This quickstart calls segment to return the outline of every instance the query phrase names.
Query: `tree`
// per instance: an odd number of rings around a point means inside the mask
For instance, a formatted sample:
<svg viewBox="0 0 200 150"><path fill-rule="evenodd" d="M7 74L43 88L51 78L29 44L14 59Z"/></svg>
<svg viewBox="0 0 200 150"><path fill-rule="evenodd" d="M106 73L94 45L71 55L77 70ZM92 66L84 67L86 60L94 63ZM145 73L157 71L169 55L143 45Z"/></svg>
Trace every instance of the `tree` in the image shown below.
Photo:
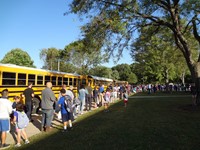
<svg viewBox="0 0 200 150"><path fill-rule="evenodd" d="M120 76L119 78L119 72L116 70L112 70L111 78L114 80L119 80Z"/></svg>
<svg viewBox="0 0 200 150"><path fill-rule="evenodd" d="M60 64L60 71L70 73L77 73L78 68L76 68L73 64L66 62L61 61Z"/></svg>
<svg viewBox="0 0 200 150"><path fill-rule="evenodd" d="M40 60L41 58L44 62L43 70L44 69L53 70L59 70L59 65L60 55L60 51L58 49L54 48L49 48L47 49L42 49L40 53Z"/></svg>
<svg viewBox="0 0 200 150"><path fill-rule="evenodd" d="M97 66L97 67L90 69L89 74L96 76L108 78L112 78L111 74L112 76L112 70L110 68L103 66Z"/></svg>
<svg viewBox="0 0 200 150"><path fill-rule="evenodd" d="M66 55L65 57L68 58L69 62L71 62L78 70L76 71L80 74L88 74L90 69L94 67L95 67L103 62L107 57L101 53L101 51L95 49L94 46L90 45L88 46L86 42L84 41L76 41L72 43L71 43L65 47L62 53Z"/></svg>
<svg viewBox="0 0 200 150"><path fill-rule="evenodd" d="M7 53L1 61L1 63L6 63L15 64L21 66L33 67L35 68L34 64L33 66L34 62L26 51L24 51L18 48L15 49L13 49Z"/></svg>
<svg viewBox="0 0 200 150"><path fill-rule="evenodd" d="M200 55L199 46L195 49L198 53L198 57L193 57L192 50L187 37L188 34L192 33L194 38L196 42L200 43L199 26L200 28L200 1L192 0L189 1L177 0L125 0L121 1L117 0L101 0L103 1L95 0L73 0L70 12L75 13L82 15L87 15L87 18L92 20L87 25L87 30L84 30L90 38L94 38L93 35L95 35L95 38L100 40L100 43L107 43L108 47L116 48L121 52L124 48L128 48L131 40L133 41L135 32L136 30L140 34L141 29L146 27L153 26L155 30L152 33L152 35L157 33L160 27L166 28L170 30L171 35L173 35L175 44L182 53L185 59L190 71L193 81L195 82L198 89L198 98L200 98ZM99 30L99 28L103 28L104 30ZM91 34L96 30L95 34ZM112 39L114 36L116 40ZM91 12L97 12L95 13L89 13ZM104 35L102 39L102 35Z"/></svg>
<svg viewBox="0 0 200 150"><path fill-rule="evenodd" d="M138 82L137 76L133 73L132 73L128 75L128 80L127 78L128 83L134 84Z"/></svg>
<svg viewBox="0 0 200 150"><path fill-rule="evenodd" d="M176 47L173 42L173 38L171 41L171 36L167 33L169 33L168 30L164 29L155 35L152 35L150 38L148 35L148 31L152 29L148 29L147 31L143 31L139 38L136 39L136 42L134 42L132 52L132 56L143 67L143 74L150 74L155 77L156 81L159 81L159 84L163 82L167 84L169 83L169 80L173 80L179 76L180 76L183 83L184 85L184 76L187 70L187 66L184 60L184 58L181 54L181 52L177 50L177 47ZM155 82L153 81L148 81L151 82Z"/></svg>
<svg viewBox="0 0 200 150"><path fill-rule="evenodd" d="M112 66L112 70L117 70L119 74L120 79L119 80L123 81L127 81L128 78L131 73L132 73L129 65L127 64L119 64L121 65L117 65L113 67Z"/></svg>

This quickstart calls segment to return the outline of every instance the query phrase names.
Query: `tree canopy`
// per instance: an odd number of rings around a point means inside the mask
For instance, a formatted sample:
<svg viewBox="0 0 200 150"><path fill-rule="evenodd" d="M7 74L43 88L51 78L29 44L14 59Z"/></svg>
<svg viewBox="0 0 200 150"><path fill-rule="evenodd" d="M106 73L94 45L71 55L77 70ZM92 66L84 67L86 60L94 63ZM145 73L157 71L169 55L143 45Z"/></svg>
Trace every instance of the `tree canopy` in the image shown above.
<svg viewBox="0 0 200 150"><path fill-rule="evenodd" d="M82 29L84 34L87 39L96 39L100 45L107 51L112 52L118 50L118 56L120 56L122 51L126 48L130 50L130 45L136 41L134 41L137 36L137 34L141 34L142 29L152 27L154 28L149 35L150 36L159 32L164 28L169 29L169 33L173 36L173 40L175 44L178 48L184 57L191 73L193 81L198 77L200 77L200 58L199 47L192 49L190 42L190 38L188 35L192 34L194 40L198 43L200 43L199 27L200 25L200 18L199 14L200 10L200 1L192 0L188 1L180 0L115 0L101 0L103 1L95 0L73 0L70 6L71 6L69 13L74 13L79 15L83 17L83 18L87 18L88 22ZM198 53L198 57L194 57L193 49Z"/></svg>
<svg viewBox="0 0 200 150"><path fill-rule="evenodd" d="M51 47L53 48L47 48L47 49L45 48L40 51L40 59L42 59L44 63L43 69L54 70L58 70L58 62L60 58L60 51L58 49Z"/></svg>
<svg viewBox="0 0 200 150"><path fill-rule="evenodd" d="M64 58L66 59L77 68L77 73L82 74L88 74L90 69L95 67L102 63L104 60L105 62L107 57L106 55L101 53L101 51L97 50L98 49L91 45L89 45L84 41L75 41L66 46L62 52L63 55L65 55Z"/></svg>
<svg viewBox="0 0 200 150"><path fill-rule="evenodd" d="M147 77L149 81L151 81L150 77L154 77L154 81L158 81L161 83L168 83L169 81L179 77L182 81L184 85L184 79L183 75L185 75L188 70L186 63L183 56L176 46L174 44L172 37L169 33L168 30L164 29L155 35L149 36L148 32L153 29L149 28L148 30L144 30L142 34L136 40L133 44L132 51L132 55L136 62L140 64L143 69L142 74L142 76L146 76ZM195 43L192 44L195 45Z"/></svg>
<svg viewBox="0 0 200 150"><path fill-rule="evenodd" d="M119 80L123 81L127 81L127 79L128 79L130 74L132 73L129 65L127 64L119 64L121 65L117 65L113 67L112 66L112 70L117 70L119 74L119 78L120 76Z"/></svg>
<svg viewBox="0 0 200 150"><path fill-rule="evenodd" d="M90 70L89 74L96 76L108 78L112 78L112 72L111 68L110 68L103 66L98 66Z"/></svg>
<svg viewBox="0 0 200 150"><path fill-rule="evenodd" d="M20 66L35 67L34 64L34 62L26 51L21 50L23 49L15 48L17 49L13 49L7 53L1 61L1 63L6 63L15 64Z"/></svg>

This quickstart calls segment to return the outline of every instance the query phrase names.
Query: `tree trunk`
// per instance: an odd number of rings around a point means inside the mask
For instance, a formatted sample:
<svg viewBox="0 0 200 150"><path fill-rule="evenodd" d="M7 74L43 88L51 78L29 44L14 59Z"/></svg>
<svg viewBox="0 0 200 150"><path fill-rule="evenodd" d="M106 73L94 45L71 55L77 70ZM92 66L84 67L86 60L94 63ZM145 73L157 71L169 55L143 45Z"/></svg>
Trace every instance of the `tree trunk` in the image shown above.
<svg viewBox="0 0 200 150"><path fill-rule="evenodd" d="M197 94L196 101L199 106L200 102L200 62L198 62L195 66L196 78L195 87L196 85Z"/></svg>
<svg viewBox="0 0 200 150"><path fill-rule="evenodd" d="M166 92L170 91L169 90L169 80L168 69L166 69L165 72L165 78L166 88Z"/></svg>
<svg viewBox="0 0 200 150"><path fill-rule="evenodd" d="M185 72L183 72L181 76L181 80L183 85L185 85Z"/></svg>

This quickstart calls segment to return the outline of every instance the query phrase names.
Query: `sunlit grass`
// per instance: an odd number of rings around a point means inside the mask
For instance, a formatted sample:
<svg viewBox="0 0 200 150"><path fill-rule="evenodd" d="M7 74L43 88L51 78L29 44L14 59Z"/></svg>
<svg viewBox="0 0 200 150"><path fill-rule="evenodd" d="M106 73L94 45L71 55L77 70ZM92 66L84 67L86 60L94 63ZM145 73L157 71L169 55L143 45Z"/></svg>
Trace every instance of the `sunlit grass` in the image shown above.
<svg viewBox="0 0 200 150"><path fill-rule="evenodd" d="M155 92L151 92L149 95L147 91L143 92L140 92L134 95L141 96L170 96L175 95L173 96L180 95L191 95L191 92L189 91L173 91L171 92L167 91L169 92L165 91L157 91L154 93Z"/></svg>
<svg viewBox="0 0 200 150"><path fill-rule="evenodd" d="M193 108L191 105L191 98L183 96L184 97L160 97L148 99L146 98L139 98L129 99L128 105L127 109L123 106L123 102L121 101L112 105L107 113L103 111L103 107L92 112L86 114L77 119L74 125L74 129L67 133L61 133L60 130L55 130L50 133L42 133L31 138L31 142L29 145L19 148L22 149L36 150L45 149L45 150L52 149L69 149L67 150L75 149L79 150L80 149L98 150L102 149L117 150L135 149L140 150L153 149L151 150L158 149L162 150L165 149L187 149L199 149L200 144L199 140L200 130L199 132L200 122L200 113L199 108Z"/></svg>

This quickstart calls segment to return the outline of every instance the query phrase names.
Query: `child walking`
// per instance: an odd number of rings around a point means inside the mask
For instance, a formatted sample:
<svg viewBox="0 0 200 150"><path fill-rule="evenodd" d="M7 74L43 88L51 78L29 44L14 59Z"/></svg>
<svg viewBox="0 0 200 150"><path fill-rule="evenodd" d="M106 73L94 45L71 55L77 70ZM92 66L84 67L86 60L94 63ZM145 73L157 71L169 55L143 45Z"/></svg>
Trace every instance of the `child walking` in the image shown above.
<svg viewBox="0 0 200 150"><path fill-rule="evenodd" d="M110 95L111 97L110 89L108 87L106 90L105 96L104 94L105 99L104 104L105 112L106 112L110 111L108 109L110 101Z"/></svg>
<svg viewBox="0 0 200 150"><path fill-rule="evenodd" d="M20 147L21 145L21 135L25 141L25 145L26 144L30 143L27 136L25 129L29 122L29 120L27 116L24 111L24 105L20 102L18 103L16 103L16 111L14 111L14 118L13 120L16 128L17 136L17 145L16 143L15 147Z"/></svg>
<svg viewBox="0 0 200 150"><path fill-rule="evenodd" d="M21 103L22 103L22 101L20 97L19 96L15 96L14 99L14 103L13 101L12 106L13 110L16 110L16 104Z"/></svg>
<svg viewBox="0 0 200 150"><path fill-rule="evenodd" d="M128 99L128 95L126 91L124 91L123 95L124 103L124 107L127 107Z"/></svg>
<svg viewBox="0 0 200 150"><path fill-rule="evenodd" d="M66 106L65 102L66 100L65 101L66 97L65 99L66 94L66 90L65 89L61 89L60 92L62 96L62 98L61 96L58 102L58 104L61 110L61 115L63 124L63 128L64 128L63 132L67 132L67 129L68 123L70 119L70 112L68 111L71 111L67 109ZM72 123L68 125L70 125L70 128L72 128Z"/></svg>

